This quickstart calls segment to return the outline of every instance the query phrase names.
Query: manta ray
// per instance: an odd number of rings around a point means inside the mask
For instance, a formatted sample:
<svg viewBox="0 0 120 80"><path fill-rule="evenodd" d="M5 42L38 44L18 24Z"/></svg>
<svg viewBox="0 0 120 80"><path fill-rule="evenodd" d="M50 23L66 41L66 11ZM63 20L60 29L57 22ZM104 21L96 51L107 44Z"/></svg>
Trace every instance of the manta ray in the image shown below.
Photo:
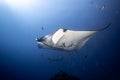
<svg viewBox="0 0 120 80"><path fill-rule="evenodd" d="M102 31L108 28L111 24L110 22L108 25L101 29L97 30L93 30L81 31L71 30L60 28L52 34L49 34L39 38L36 38L36 41L39 47L39 48L52 49L58 50L69 51L79 50L90 38L98 32Z"/></svg>

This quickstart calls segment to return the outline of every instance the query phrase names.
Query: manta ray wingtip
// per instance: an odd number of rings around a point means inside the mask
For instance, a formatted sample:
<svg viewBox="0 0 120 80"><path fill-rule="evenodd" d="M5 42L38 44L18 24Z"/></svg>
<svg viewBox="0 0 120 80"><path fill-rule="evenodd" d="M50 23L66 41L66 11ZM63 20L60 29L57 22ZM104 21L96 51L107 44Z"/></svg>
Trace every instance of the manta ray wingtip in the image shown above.
<svg viewBox="0 0 120 80"><path fill-rule="evenodd" d="M110 27L111 26L111 22L108 24L106 24L108 25L103 28L98 30L98 31L102 31Z"/></svg>

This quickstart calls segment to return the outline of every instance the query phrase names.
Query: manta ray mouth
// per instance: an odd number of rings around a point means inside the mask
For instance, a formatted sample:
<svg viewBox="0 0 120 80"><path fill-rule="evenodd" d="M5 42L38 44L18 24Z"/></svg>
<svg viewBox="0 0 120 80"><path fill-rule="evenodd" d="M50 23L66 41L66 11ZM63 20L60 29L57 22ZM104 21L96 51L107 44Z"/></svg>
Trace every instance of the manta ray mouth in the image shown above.
<svg viewBox="0 0 120 80"><path fill-rule="evenodd" d="M42 48L46 45L42 42L41 42L39 38L37 38L35 39L37 43L39 48Z"/></svg>
<svg viewBox="0 0 120 80"><path fill-rule="evenodd" d="M39 48L43 48L45 45L45 44L41 42L37 42Z"/></svg>

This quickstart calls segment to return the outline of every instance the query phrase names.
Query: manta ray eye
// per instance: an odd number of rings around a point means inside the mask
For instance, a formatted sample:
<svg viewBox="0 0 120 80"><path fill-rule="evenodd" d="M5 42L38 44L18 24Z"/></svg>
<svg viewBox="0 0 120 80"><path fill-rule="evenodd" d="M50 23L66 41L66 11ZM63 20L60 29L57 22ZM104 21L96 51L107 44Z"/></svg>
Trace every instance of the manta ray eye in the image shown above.
<svg viewBox="0 0 120 80"><path fill-rule="evenodd" d="M37 37L36 41L41 42L46 40L47 39L43 36L44 37L38 38Z"/></svg>
<svg viewBox="0 0 120 80"><path fill-rule="evenodd" d="M66 32L67 30L68 29L63 29L63 32Z"/></svg>
<svg viewBox="0 0 120 80"><path fill-rule="evenodd" d="M50 35L47 35L40 38L37 38L36 41L41 42L45 41Z"/></svg>

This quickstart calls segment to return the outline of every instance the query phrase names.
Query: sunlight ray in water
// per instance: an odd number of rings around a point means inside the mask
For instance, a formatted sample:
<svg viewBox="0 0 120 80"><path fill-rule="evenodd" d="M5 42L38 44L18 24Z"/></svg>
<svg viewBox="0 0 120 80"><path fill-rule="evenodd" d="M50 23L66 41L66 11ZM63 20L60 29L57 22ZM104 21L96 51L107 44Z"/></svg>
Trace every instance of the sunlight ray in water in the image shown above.
<svg viewBox="0 0 120 80"><path fill-rule="evenodd" d="M37 6L38 0L5 0L5 4L11 9L17 11L15 10L20 11L26 11L27 12L29 10L33 9L35 6L36 4Z"/></svg>

